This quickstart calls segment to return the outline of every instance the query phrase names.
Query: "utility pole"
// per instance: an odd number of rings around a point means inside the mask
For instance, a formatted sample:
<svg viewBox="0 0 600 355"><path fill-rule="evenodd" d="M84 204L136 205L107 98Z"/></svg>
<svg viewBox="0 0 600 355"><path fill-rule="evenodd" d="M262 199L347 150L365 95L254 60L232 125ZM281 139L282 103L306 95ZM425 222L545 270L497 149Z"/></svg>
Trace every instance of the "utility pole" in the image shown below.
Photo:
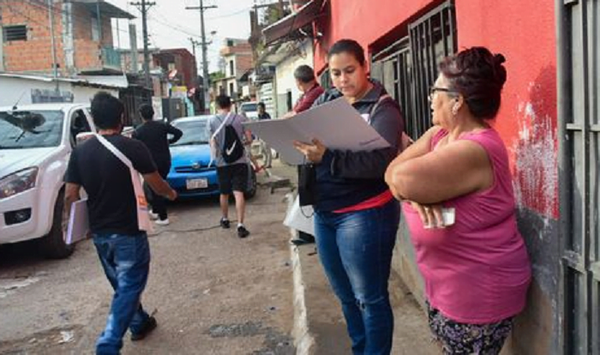
<svg viewBox="0 0 600 355"><path fill-rule="evenodd" d="M209 106L209 98L208 91L210 84L208 69L207 52L207 45L205 29L204 14L204 10L217 7L213 5L211 6L203 6L203 0L199 0L199 7L186 7L186 9L191 10L200 10L201 39L202 56L203 76L203 84L204 100L205 106L203 109L206 111Z"/></svg>
<svg viewBox="0 0 600 355"><path fill-rule="evenodd" d="M191 43L192 47L193 55L195 58L196 60L196 46L201 44L201 42L199 41L194 40L192 37L189 37L189 39Z"/></svg>
<svg viewBox="0 0 600 355"><path fill-rule="evenodd" d="M133 23L129 23L129 30L130 42L131 54L130 52L131 60L131 72L137 75L139 73L138 64L139 54L137 46L137 36L136 25Z"/></svg>
<svg viewBox="0 0 600 355"><path fill-rule="evenodd" d="M129 3L132 5L136 6L142 15L143 36L144 58L143 68L145 76L145 86L149 89L151 86L150 74L149 63L150 59L149 58L148 42L147 19L147 13L150 8L156 4L153 2L148 2L145 0L140 1L142 2Z"/></svg>
<svg viewBox="0 0 600 355"><path fill-rule="evenodd" d="M54 28L54 19L53 17L54 7L52 3L52 0L48 0L48 7L50 27L51 41L51 49L53 64L53 76L55 83L55 88L57 93L59 92L58 71L58 67L56 51L55 43Z"/></svg>

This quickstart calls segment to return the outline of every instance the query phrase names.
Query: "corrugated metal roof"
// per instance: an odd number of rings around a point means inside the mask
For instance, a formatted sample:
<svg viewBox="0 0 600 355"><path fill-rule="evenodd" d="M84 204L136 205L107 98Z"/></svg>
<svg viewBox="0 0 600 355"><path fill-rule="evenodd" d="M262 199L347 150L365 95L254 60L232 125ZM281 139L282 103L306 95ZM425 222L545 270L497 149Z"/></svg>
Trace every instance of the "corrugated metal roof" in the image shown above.
<svg viewBox="0 0 600 355"><path fill-rule="evenodd" d="M125 75L114 75L108 76L79 76L72 78L56 78L60 82L67 82L75 85L88 86L97 86L111 88L126 88L130 85ZM17 78L29 80L33 80L47 82L53 82L55 79L49 76L28 74L8 73L0 73L0 77Z"/></svg>

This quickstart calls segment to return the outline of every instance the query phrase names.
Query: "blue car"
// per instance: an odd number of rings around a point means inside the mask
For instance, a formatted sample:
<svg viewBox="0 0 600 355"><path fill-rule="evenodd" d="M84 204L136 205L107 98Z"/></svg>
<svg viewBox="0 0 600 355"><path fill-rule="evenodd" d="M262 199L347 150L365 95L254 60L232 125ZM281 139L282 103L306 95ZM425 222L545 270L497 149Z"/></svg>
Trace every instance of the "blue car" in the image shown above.
<svg viewBox="0 0 600 355"><path fill-rule="evenodd" d="M217 173L214 161L209 167L211 161L209 139L207 128L208 120L213 116L205 115L175 119L171 124L183 132L182 138L170 146L171 158L171 169L167 177L167 181L172 188L176 190L180 198L219 196ZM249 186L245 194L248 199L256 194L256 175L248 164L250 175L248 184Z"/></svg>

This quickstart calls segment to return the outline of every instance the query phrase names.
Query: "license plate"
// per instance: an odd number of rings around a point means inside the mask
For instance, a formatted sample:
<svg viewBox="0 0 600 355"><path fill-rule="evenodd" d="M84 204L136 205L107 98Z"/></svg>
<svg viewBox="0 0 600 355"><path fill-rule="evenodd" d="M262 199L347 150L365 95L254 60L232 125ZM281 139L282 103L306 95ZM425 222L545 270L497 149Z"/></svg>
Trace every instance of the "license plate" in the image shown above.
<svg viewBox="0 0 600 355"><path fill-rule="evenodd" d="M208 187L208 180L206 179L190 179L186 180L186 187L188 190L206 188Z"/></svg>

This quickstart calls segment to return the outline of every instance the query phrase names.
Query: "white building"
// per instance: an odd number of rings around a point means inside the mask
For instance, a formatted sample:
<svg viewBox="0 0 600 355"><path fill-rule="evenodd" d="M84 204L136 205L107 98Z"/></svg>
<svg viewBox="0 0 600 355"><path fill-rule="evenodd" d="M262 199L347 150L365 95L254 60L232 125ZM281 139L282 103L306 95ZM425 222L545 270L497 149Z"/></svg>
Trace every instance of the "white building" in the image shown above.
<svg viewBox="0 0 600 355"><path fill-rule="evenodd" d="M94 95L101 90L106 91L119 98L119 90L128 87L128 82L126 77L121 75L113 76L102 76L98 77L94 76L73 78L59 78L55 81L52 77L20 74L0 73L0 106L5 106L17 104L28 104L46 102L56 102L89 103Z"/></svg>

